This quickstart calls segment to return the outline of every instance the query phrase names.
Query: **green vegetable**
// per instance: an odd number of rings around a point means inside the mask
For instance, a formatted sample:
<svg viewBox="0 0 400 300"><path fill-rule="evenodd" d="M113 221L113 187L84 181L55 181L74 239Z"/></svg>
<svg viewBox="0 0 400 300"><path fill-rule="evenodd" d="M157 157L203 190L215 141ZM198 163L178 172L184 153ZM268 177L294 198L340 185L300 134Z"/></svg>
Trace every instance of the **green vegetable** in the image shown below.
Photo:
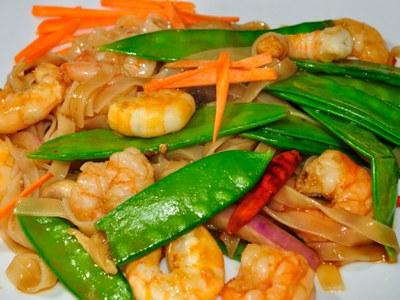
<svg viewBox="0 0 400 300"><path fill-rule="evenodd" d="M29 154L29 157L35 159L58 160L86 160L93 159L108 158L112 153L120 151L128 147L135 147L144 152L158 152L160 145L164 144L171 150L207 142L211 141L213 125L215 113L215 107L211 106L202 106L195 114L187 126L181 131L171 134L150 139L126 137L113 132L110 130L98 129L62 136L41 145L37 151ZM271 105L252 103L246 104L235 104L227 105L222 126L219 135L220 137L239 133L253 128L258 127L285 117L287 113L287 108L279 105Z"/></svg>
<svg viewBox="0 0 400 300"><path fill-rule="evenodd" d="M342 149L346 150L347 146L339 139L321 127L312 123L306 121L299 117L291 116L287 116L287 117L262 127L251 130L241 134L241 136L267 143L282 149L296 149L307 154L319 154L328 149Z"/></svg>
<svg viewBox="0 0 400 300"><path fill-rule="evenodd" d="M393 219L396 207L397 193L397 164L391 150L386 145L381 142L371 133L353 123L337 117L308 108L304 107L305 111L328 128L362 156L370 161L371 166L373 186L374 218L378 221L391 227L393 224ZM387 251L390 259L395 262L397 254L394 250L389 248Z"/></svg>
<svg viewBox="0 0 400 300"><path fill-rule="evenodd" d="M203 223L216 214L239 199L255 185L263 173L273 154L272 152L257 153L248 151L227 151L208 156L185 167L155 183L126 201L96 223L96 228L105 232L114 258L119 265L144 255L156 248L164 245L198 225Z"/></svg>
<svg viewBox="0 0 400 300"><path fill-rule="evenodd" d="M269 30L217 30L219 29L203 30L192 29L186 30L168 30L149 33L138 35L111 43L100 47L100 51L108 51L122 53L159 61L172 61L186 57L194 53L212 49L234 47L245 47L249 46L261 35L267 32L277 32L283 34L293 34L310 32L328 27L333 26L333 22L329 20L326 21L310 22Z"/></svg>
<svg viewBox="0 0 400 300"><path fill-rule="evenodd" d="M309 72L325 73L330 74L355 77L367 80L378 81L393 85L400 86L400 68L391 66L356 60L346 60L339 62L321 62L309 60L294 60L295 63L302 69Z"/></svg>
<svg viewBox="0 0 400 300"><path fill-rule="evenodd" d="M241 239L232 257L230 257L230 258L239 262L241 261L242 254L248 243L242 240ZM217 244L221 250L224 255L229 257L227 248L225 244L220 239L216 238L215 239L217 243Z"/></svg>
<svg viewBox="0 0 400 300"><path fill-rule="evenodd" d="M17 218L25 234L37 252L67 289L80 299L132 299L132 293L128 284L121 273L113 276L107 274L96 265L88 254L73 236L66 231L72 226L62 219L49 217L35 217L18 215Z"/></svg>
<svg viewBox="0 0 400 300"><path fill-rule="evenodd" d="M268 86L267 90L276 95L293 102L339 116L355 122L380 136L397 145L400 145L400 109L365 92L343 84L339 84L328 76L316 75L300 72L284 81L275 83Z"/></svg>

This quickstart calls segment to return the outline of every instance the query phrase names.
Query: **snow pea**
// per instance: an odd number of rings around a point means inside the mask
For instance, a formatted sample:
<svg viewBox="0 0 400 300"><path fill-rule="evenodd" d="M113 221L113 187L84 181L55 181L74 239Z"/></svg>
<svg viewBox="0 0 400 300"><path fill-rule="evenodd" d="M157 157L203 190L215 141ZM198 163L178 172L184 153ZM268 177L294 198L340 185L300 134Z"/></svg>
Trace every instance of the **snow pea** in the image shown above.
<svg viewBox="0 0 400 300"><path fill-rule="evenodd" d="M337 75L348 76L364 79L365 80L378 81L397 86L400 86L400 68L391 66L362 61L352 60L347 60L336 62L321 62L310 60L294 60L300 69L310 72L324 73Z"/></svg>
<svg viewBox="0 0 400 300"><path fill-rule="evenodd" d="M339 84L337 81L322 75L314 75L309 73L299 72L287 80L271 84L267 88L268 91L287 100L302 105L308 106L322 111L331 113L355 122L396 145L400 145L400 109L365 92L343 84Z"/></svg>
<svg viewBox="0 0 400 300"><path fill-rule="evenodd" d="M274 152L257 153L249 151L234 150L218 153L199 160L184 167L150 186L126 201L98 221L95 226L106 234L113 256L119 265L144 255L156 248L160 247L204 222L233 203L238 200L256 184L264 172Z"/></svg>
<svg viewBox="0 0 400 300"><path fill-rule="evenodd" d="M311 22L307 22L285 27L269 30L228 30L210 29L204 30L200 29L176 30L166 30L143 34L134 36L105 45L99 47L99 50L121 53L129 55L134 55L145 58L160 61L172 61L183 58L194 53L212 49L234 47L245 47L249 46L261 35L267 32L277 32L283 34L293 34L310 32L323 29L334 25L330 19L325 21Z"/></svg>
<svg viewBox="0 0 400 300"><path fill-rule="evenodd" d="M296 149L306 154L319 154L328 149L337 149L348 150L346 145L338 138L320 126L306 121L300 117L292 116L287 116L287 117L262 127L251 130L241 134L241 136L267 143L282 149Z"/></svg>
<svg viewBox="0 0 400 300"><path fill-rule="evenodd" d="M166 145L169 150L176 149L207 142L211 140L212 136L213 123L215 114L215 107L211 106L202 106L195 114L189 123L185 128L178 132L150 139L126 137L118 134L110 130L103 129L91 130L62 136L42 144L37 151L29 154L29 157L35 159L58 160L80 160L108 158L112 153L121 151L128 147L135 147L144 152L158 152L161 145ZM281 119L287 115L287 108L282 106L256 103L249 103L245 104L231 104L227 105L221 130L219 136L225 136L239 133Z"/></svg>
<svg viewBox="0 0 400 300"><path fill-rule="evenodd" d="M107 274L95 264L89 255L72 235L67 232L71 225L66 221L58 218L48 217L35 217L18 215L17 218L25 234L37 252L66 288L79 299L133 299L131 290L129 285L122 274L112 275Z"/></svg>
<svg viewBox="0 0 400 300"><path fill-rule="evenodd" d="M305 111L329 129L362 156L369 161L371 165L373 190L373 200L374 218L378 221L389 226L393 226L393 218L395 213L397 196L397 180L398 172L397 163L390 148L377 139L372 133L352 122L341 118L312 109L304 107ZM396 251L390 248L386 248L389 259L395 261L397 257Z"/></svg>

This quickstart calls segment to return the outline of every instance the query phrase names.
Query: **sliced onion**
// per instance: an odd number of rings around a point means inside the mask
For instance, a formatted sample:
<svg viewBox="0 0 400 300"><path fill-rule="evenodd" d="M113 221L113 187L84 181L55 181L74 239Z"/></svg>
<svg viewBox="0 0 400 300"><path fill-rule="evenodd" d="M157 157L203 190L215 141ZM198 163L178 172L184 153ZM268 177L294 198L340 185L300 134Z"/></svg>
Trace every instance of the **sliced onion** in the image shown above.
<svg viewBox="0 0 400 300"><path fill-rule="evenodd" d="M316 274L317 272L317 277L323 290L326 291L342 291L345 289L343 281L339 270L337 266L330 264L321 264L318 268Z"/></svg>
<svg viewBox="0 0 400 300"><path fill-rule="evenodd" d="M367 243L370 241L366 237L351 229L328 218L324 218L320 215L312 214L308 211L294 211L294 210L283 212L275 211L265 206L264 212L277 221L289 227L299 231L309 233L337 243L346 246L353 246Z"/></svg>
<svg viewBox="0 0 400 300"><path fill-rule="evenodd" d="M18 215L37 216L57 217L66 218L66 215L61 200L53 198L41 198L31 197L20 201L14 212Z"/></svg>
<svg viewBox="0 0 400 300"><path fill-rule="evenodd" d="M395 249L399 249L399 247L395 233L393 229L375 220L368 216L355 215L345 210L332 208L328 207L313 199L297 191L288 185L285 185L273 198L273 200L290 207L294 208L313 209L317 209L323 212L327 216L333 220L348 227L369 239L383 245L389 246Z"/></svg>
<svg viewBox="0 0 400 300"><path fill-rule="evenodd" d="M347 247L330 242L315 242L311 243L308 243L308 246L314 249L319 255L323 261L340 262L354 262L358 261L369 262L379 262L385 260L385 251L383 247L377 244L373 244L360 246L356 247Z"/></svg>
<svg viewBox="0 0 400 300"><path fill-rule="evenodd" d="M271 245L280 247L286 250L292 251L304 256L310 265L314 270L319 265L320 260L317 254L293 236L273 223L263 216L257 215L247 224L240 229L237 234L239 237L252 243ZM226 230L230 217L232 214L235 206L231 206L212 218L209 223L216 228L222 231Z"/></svg>

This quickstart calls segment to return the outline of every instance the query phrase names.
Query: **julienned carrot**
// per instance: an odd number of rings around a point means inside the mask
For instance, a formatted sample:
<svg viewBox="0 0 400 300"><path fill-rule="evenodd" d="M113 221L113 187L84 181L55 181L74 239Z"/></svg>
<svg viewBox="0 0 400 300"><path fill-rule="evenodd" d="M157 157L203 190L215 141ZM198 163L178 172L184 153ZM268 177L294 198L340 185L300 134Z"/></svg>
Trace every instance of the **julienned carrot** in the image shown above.
<svg viewBox="0 0 400 300"><path fill-rule="evenodd" d="M241 60L235 61L231 61L230 66L232 68L253 69L268 64L272 62L272 56L267 53L264 53L245 58ZM164 67L173 68L189 68L187 69L196 68L201 66L208 65L214 61L208 60L191 60L187 59L187 60L183 59L175 62L167 63Z"/></svg>
<svg viewBox="0 0 400 300"><path fill-rule="evenodd" d="M131 8L129 9L145 8L149 9L156 8L154 9L164 8L164 6L167 1L163 0L138 0L134 1L118 0L101 0L101 5L105 7L118 8ZM181 11L194 12L195 6L193 3L184 1L173 1L174 6Z"/></svg>
<svg viewBox="0 0 400 300"><path fill-rule="evenodd" d="M179 88L201 86L216 85L216 71L215 64L212 65L207 65L201 68L184 72L164 78L154 79L146 83L144 87L146 91L152 91L165 88ZM277 80L277 74L274 68L256 68L251 70L229 69L229 83L238 83L269 80Z"/></svg>
<svg viewBox="0 0 400 300"><path fill-rule="evenodd" d="M77 20L72 20L66 23L64 27L60 30L53 33L48 34L40 36L31 43L17 54L14 61L18 62L23 58L25 58L27 62L32 61L44 55L53 48L57 46L64 37L72 34L76 31L79 26L79 19Z"/></svg>
<svg viewBox="0 0 400 300"><path fill-rule="evenodd" d="M240 18L235 16L218 16L206 15L198 14L193 12L183 11L179 8L179 13L183 21L188 24L193 24L205 21L213 21L220 22L233 23L237 22L241 19Z"/></svg>
<svg viewBox="0 0 400 300"><path fill-rule="evenodd" d="M261 180L252 191L246 194L235 209L230 218L227 229L228 233L235 234L243 226L249 222L252 218L256 216L259 212L281 188L293 174L302 158L297 150L292 150L290 151L282 152L274 157L271 161L266 171Z"/></svg>
<svg viewBox="0 0 400 300"><path fill-rule="evenodd" d="M167 0L165 3L165 9L168 16L168 18L171 22L174 28L178 29L182 29L186 27L180 17L178 12L174 5L172 1Z"/></svg>
<svg viewBox="0 0 400 300"><path fill-rule="evenodd" d="M229 86L229 77L230 55L228 52L222 52L219 57L217 62L216 75L216 109L214 125L213 132L213 142L217 141L219 130L221 126L226 104L228 96Z"/></svg>
<svg viewBox="0 0 400 300"><path fill-rule="evenodd" d="M39 25L36 32L40 35L49 33L60 30L64 27L66 23L71 21L73 18L53 18L42 21ZM80 18L79 29L93 28L99 26L109 26L115 24L119 17L117 16L113 16L109 17L94 17L86 18L84 17Z"/></svg>
<svg viewBox="0 0 400 300"><path fill-rule="evenodd" d="M5 205L0 208L0 219L10 213L17 203L20 198L29 196L31 194L37 189L39 188L46 182L54 176L52 173L47 173L41 177L36 181L29 186L19 194L19 196L15 198L10 201Z"/></svg>

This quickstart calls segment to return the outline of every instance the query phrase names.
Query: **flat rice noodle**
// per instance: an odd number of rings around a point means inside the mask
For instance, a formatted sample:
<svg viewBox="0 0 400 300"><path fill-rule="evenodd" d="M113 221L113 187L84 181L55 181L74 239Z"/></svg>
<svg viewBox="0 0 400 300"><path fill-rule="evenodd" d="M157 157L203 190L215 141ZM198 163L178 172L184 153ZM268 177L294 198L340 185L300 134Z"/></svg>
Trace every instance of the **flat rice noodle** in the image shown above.
<svg viewBox="0 0 400 300"><path fill-rule="evenodd" d="M295 211L295 210L283 212L275 211L267 207L262 210L268 215L280 223L299 231L309 233L337 243L346 246L354 246L368 243L370 240L354 230L336 222L328 218L323 218L314 214L310 214L306 211Z"/></svg>
<svg viewBox="0 0 400 300"><path fill-rule="evenodd" d="M326 291L343 291L345 288L340 272L337 266L330 264L321 264L318 268L316 274L317 272L317 277L323 290Z"/></svg>
<svg viewBox="0 0 400 300"><path fill-rule="evenodd" d="M311 243L306 244L315 250L319 255L323 261L338 262L350 263L351 262L383 262L385 259L385 252L384 248L380 245L376 244L364 245L356 247L348 247L340 245L330 242L315 242Z"/></svg>
<svg viewBox="0 0 400 300"><path fill-rule="evenodd" d="M20 201L16 208L15 207L14 213L18 215L37 216L54 217L58 217L66 219L67 217L61 200L53 198L43 198L31 197Z"/></svg>
<svg viewBox="0 0 400 300"><path fill-rule="evenodd" d="M320 262L318 255L315 252L293 236L261 215L257 215L247 224L242 227L237 233L238 236L244 240L254 243L281 247L283 249L303 255L313 269L316 269ZM231 206L213 217L208 223L219 230L226 231L229 220L236 206Z"/></svg>
<svg viewBox="0 0 400 300"><path fill-rule="evenodd" d="M345 210L332 208L328 207L313 199L297 191L288 185L285 185L273 198L272 200L293 208L312 209L317 209L323 212L327 216L333 220L348 227L369 239L383 245L399 250L399 247L395 232L389 227L375 220L368 216L355 215Z"/></svg>

